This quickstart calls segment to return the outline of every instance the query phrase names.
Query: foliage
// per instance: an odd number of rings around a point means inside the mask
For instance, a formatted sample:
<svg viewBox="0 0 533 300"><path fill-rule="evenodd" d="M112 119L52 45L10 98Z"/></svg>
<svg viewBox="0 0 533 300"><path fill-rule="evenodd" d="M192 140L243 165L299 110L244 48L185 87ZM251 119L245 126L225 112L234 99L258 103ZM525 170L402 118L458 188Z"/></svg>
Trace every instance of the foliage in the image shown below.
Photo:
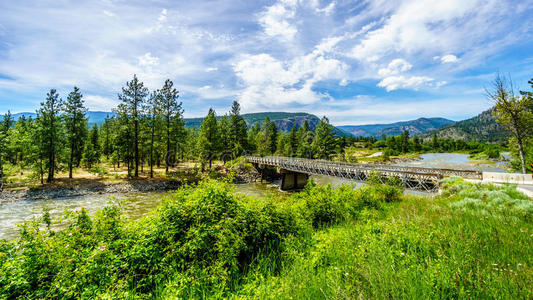
<svg viewBox="0 0 533 300"><path fill-rule="evenodd" d="M249 198L235 192L228 183L210 180L201 182L195 187L184 187L168 195L156 211L139 222L129 222L123 217L119 206L114 205L104 208L91 218L85 209L69 213L57 221L48 218L30 221L22 225L20 238L14 241L1 241L0 246L0 295L11 298L22 297L38 298L47 297L59 298L118 297L149 295L164 287L163 293L170 293L178 297L195 297L208 294L215 296L229 295L265 255L273 255L270 270L274 272L283 267L282 257L297 245L305 246L311 233L311 225L318 227L340 222L359 215L363 208L377 208L387 201L399 200L398 195L392 198L374 186L355 191L347 186L336 189L309 184L304 192L284 200L273 198L259 199ZM62 221L64 229L55 230L50 225ZM41 221L48 225L44 227L40 226Z"/></svg>

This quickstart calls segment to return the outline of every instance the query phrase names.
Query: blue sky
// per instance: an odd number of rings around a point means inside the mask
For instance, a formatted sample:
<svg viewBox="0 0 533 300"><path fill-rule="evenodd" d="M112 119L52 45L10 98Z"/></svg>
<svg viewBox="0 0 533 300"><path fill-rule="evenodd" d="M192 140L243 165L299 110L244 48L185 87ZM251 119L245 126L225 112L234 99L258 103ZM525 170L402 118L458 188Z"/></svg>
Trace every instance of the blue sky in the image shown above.
<svg viewBox="0 0 533 300"><path fill-rule="evenodd" d="M74 85L82 89L89 110L110 110L118 103L117 96L122 86L136 74L151 89L160 88L166 78L172 79L180 92L186 117L204 116L210 106L220 114L227 112L233 100L239 100L243 112L277 111L310 112L319 116L326 115L335 125L381 123L425 117L443 117L459 120L473 116L491 106L484 91L497 71L511 75L519 88L528 89L527 80L533 76L533 1L477 0L405 0L345 1L341 0L217 1L136 1L114 0L72 1L65 0L41 1L0 1L0 112L35 111L50 88L56 88L64 98Z"/></svg>

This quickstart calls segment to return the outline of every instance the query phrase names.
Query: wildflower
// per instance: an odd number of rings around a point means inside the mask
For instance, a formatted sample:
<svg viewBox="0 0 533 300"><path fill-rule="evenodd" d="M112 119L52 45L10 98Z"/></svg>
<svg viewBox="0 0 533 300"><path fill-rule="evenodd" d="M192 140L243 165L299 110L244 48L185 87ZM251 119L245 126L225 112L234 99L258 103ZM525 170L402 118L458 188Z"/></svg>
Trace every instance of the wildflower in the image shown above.
<svg viewBox="0 0 533 300"><path fill-rule="evenodd" d="M402 252L399 254L402 256L405 254Z"/></svg>
<svg viewBox="0 0 533 300"><path fill-rule="evenodd" d="M103 245L98 248L102 251L105 251L106 250L106 246L104 245Z"/></svg>

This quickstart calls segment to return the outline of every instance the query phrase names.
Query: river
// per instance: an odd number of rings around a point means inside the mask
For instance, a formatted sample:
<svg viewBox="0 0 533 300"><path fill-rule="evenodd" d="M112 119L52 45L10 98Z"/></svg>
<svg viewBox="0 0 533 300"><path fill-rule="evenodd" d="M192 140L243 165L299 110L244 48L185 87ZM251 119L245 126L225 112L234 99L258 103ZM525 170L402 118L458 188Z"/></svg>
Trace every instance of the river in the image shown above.
<svg viewBox="0 0 533 300"><path fill-rule="evenodd" d="M65 210L79 210L83 205L91 214L103 207L120 201L126 216L132 219L138 219L151 211L159 204L166 193L160 192L147 192L143 193L134 193L106 195L92 195L58 198L50 200L29 200L0 204L0 239L11 239L19 235L16 225L32 219L41 217L45 208L47 206L53 219L62 215ZM419 166L433 168L456 168L481 169L485 171L505 171L501 163L488 166L476 166L469 163L468 154L442 153L429 153L421 155L421 160L398 163L396 165ZM269 193L287 194L278 190L278 182L272 183L252 183L235 185L236 191L252 196L261 197ZM338 178L323 176L311 176L318 184L331 184L335 186L343 184L349 184L355 187L362 185L360 183ZM411 193L421 194L421 192L407 191Z"/></svg>

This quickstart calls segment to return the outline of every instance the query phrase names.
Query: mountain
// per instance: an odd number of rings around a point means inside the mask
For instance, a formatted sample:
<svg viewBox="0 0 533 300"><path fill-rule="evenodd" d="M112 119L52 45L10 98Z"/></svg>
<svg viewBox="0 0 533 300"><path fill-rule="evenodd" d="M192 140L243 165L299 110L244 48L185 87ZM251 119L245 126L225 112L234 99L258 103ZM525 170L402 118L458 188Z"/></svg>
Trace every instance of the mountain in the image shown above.
<svg viewBox="0 0 533 300"><path fill-rule="evenodd" d="M317 116L311 114L305 113L270 112L263 112L259 113L251 113L242 115L249 128L256 123L260 123L268 116L271 121L273 121L278 129L286 133L290 131L295 124L297 128L302 127L307 120L311 129L313 131L320 120ZM116 115L114 112L88 111L87 115L89 119L89 126L91 126L95 123L101 125L107 116L112 117ZM188 127L199 128L204 118L184 118L185 126ZM18 113L12 115L14 120L18 120L23 114L26 118L30 117L35 118L37 114L28 112ZM346 136L350 134L339 128L334 128L337 136ZM4 117L0 116L0 121Z"/></svg>
<svg viewBox="0 0 533 300"><path fill-rule="evenodd" d="M307 121L311 130L315 129L320 120L317 116L311 114L305 113L272 112L261 112L259 113L254 113L242 114L242 116L249 128L257 123L261 124L267 116L271 121L275 123L278 130L288 133L295 124L297 129L303 126L306 120ZM184 120L187 127L199 128L203 119L204 118L185 118ZM337 136L347 136L351 134L337 127L333 127Z"/></svg>
<svg viewBox="0 0 533 300"><path fill-rule="evenodd" d="M468 141L488 142L492 143L499 142L506 142L510 134L505 129L502 125L496 122L496 118L493 114L493 109L490 109L472 118L457 122L453 124L441 127L435 131L437 133L437 137L442 138L448 138L461 139ZM429 138L433 135L433 131L420 136L423 138Z"/></svg>
<svg viewBox="0 0 533 300"><path fill-rule="evenodd" d="M411 136L417 135L431 131L456 122L443 118L419 118L419 119L407 121L385 124L357 125L336 126L339 128L355 136L372 137L380 138L384 134L387 136L394 136L401 135L404 130L408 130Z"/></svg>
<svg viewBox="0 0 533 300"><path fill-rule="evenodd" d="M105 121L106 116L112 117L116 115L116 114L112 112L94 111L89 111L86 113L89 119L89 120L88 124L90 128L94 123L101 124ZM36 118L36 113L30 112L21 112L23 113L18 113L12 114L13 120L17 120L23 116L27 118L31 117L32 118ZM0 115L0 120L3 120L3 115Z"/></svg>

